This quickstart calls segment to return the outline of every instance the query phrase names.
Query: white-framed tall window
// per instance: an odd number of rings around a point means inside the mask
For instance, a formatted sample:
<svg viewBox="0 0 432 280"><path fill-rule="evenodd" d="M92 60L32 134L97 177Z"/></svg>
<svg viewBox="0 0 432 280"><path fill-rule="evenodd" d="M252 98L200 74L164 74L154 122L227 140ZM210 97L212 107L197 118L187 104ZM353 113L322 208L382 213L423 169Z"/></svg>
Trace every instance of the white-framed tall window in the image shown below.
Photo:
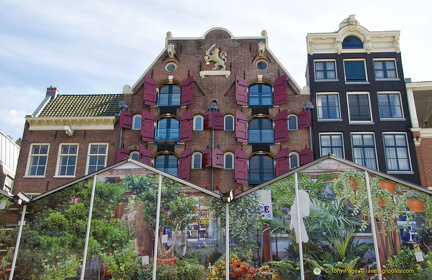
<svg viewBox="0 0 432 280"><path fill-rule="evenodd" d="M344 59L345 80L349 83L355 83L359 82L362 83L367 82L367 80L366 63L364 59L349 59L345 60Z"/></svg>
<svg viewBox="0 0 432 280"><path fill-rule="evenodd" d="M376 151L375 138L373 133L352 133L351 136L353 159L354 162L374 170L377 170L377 164Z"/></svg>
<svg viewBox="0 0 432 280"><path fill-rule="evenodd" d="M372 115L370 103L370 97L368 92L348 92L347 97L349 116L349 122L372 122Z"/></svg>
<svg viewBox="0 0 432 280"><path fill-rule="evenodd" d="M341 158L344 158L344 153L343 138L342 133L321 133L320 135L319 133L320 149L320 155L323 156L330 154L337 156Z"/></svg>
<svg viewBox="0 0 432 280"><path fill-rule="evenodd" d="M234 116L230 115L226 115L225 117L224 115L224 130L227 131L234 131Z"/></svg>
<svg viewBox="0 0 432 280"><path fill-rule="evenodd" d="M402 108L400 92L378 92L377 96L378 98L379 111L380 115L380 119L385 120L403 119L404 118Z"/></svg>
<svg viewBox="0 0 432 280"><path fill-rule="evenodd" d="M90 143L89 145L87 163L87 174L89 174L101 169L105 168L106 166L108 151L108 143Z"/></svg>
<svg viewBox="0 0 432 280"><path fill-rule="evenodd" d="M141 128L141 115L139 114L137 114L133 116L132 125L132 129L135 130L140 130Z"/></svg>
<svg viewBox="0 0 432 280"><path fill-rule="evenodd" d="M196 152L192 154L192 164L191 168L194 169L201 169L202 167L202 154L198 152Z"/></svg>
<svg viewBox="0 0 432 280"><path fill-rule="evenodd" d="M203 130L204 122L203 116L199 115L197 115L193 117L193 130L198 131L199 131Z"/></svg>
<svg viewBox="0 0 432 280"><path fill-rule="evenodd" d="M295 152L291 152L289 155L289 157L290 169L294 169L299 167L299 154Z"/></svg>
<svg viewBox="0 0 432 280"><path fill-rule="evenodd" d="M228 152L224 154L224 169L227 170L233 170L234 168L234 154L230 152Z"/></svg>
<svg viewBox="0 0 432 280"><path fill-rule="evenodd" d="M394 79L398 79L397 71L396 66L396 61L393 59L386 58L384 59L374 59L373 64L374 62L375 79L377 80Z"/></svg>
<svg viewBox="0 0 432 280"><path fill-rule="evenodd" d="M337 81L336 62L333 60L315 60L314 62L315 80L318 81Z"/></svg>
<svg viewBox="0 0 432 280"><path fill-rule="evenodd" d="M318 120L321 121L329 120L330 121L336 121L341 120L340 107L339 94L336 92L328 92L324 93L317 93L317 98Z"/></svg>
<svg viewBox="0 0 432 280"><path fill-rule="evenodd" d="M388 172L398 173L401 172L408 172L412 171L410 157L409 153L407 135L404 133L400 133L396 132L394 133L384 133L383 136L385 153L387 169Z"/></svg>
<svg viewBox="0 0 432 280"><path fill-rule="evenodd" d="M289 115L288 118L288 130L298 130L298 123L297 116L295 115Z"/></svg>
<svg viewBox="0 0 432 280"><path fill-rule="evenodd" d="M46 172L47 163L50 144L46 143L37 143L39 144L34 143L36 144L31 144L29 156L27 164L27 168L26 175L29 176L40 177L44 177Z"/></svg>
<svg viewBox="0 0 432 280"><path fill-rule="evenodd" d="M78 152L79 145L76 143L62 143L64 144L60 144L57 165L57 169L56 174L57 176L74 177L75 175L77 162Z"/></svg>

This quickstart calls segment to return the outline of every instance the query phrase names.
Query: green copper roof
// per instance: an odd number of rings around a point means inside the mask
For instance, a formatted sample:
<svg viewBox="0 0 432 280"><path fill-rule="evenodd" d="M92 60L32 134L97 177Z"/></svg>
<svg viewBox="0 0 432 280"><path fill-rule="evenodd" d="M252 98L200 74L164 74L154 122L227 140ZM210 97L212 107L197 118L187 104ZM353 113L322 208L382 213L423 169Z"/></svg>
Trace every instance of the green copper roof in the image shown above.
<svg viewBox="0 0 432 280"><path fill-rule="evenodd" d="M89 117L108 116L112 116L119 113L119 102L123 100L123 94L78 94L76 95L60 95L48 103L38 115L38 117Z"/></svg>

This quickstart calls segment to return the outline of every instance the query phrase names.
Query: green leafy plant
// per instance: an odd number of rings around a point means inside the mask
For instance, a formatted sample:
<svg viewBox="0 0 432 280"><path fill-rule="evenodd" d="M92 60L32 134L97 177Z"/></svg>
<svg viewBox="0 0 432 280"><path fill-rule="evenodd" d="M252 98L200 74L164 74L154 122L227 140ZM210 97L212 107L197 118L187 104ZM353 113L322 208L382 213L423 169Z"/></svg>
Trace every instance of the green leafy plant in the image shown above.
<svg viewBox="0 0 432 280"><path fill-rule="evenodd" d="M139 266L140 266L139 259L135 250L133 241L130 241L126 247L121 249L115 250L113 254L106 254L103 256L104 264L108 269L108 273L112 274L114 279L122 279L124 280L135 279L136 275L137 275Z"/></svg>
<svg viewBox="0 0 432 280"><path fill-rule="evenodd" d="M179 279L190 280L198 280L203 276L205 272L205 268L203 265L199 264L199 262L197 258L186 258L181 260L177 260L175 264L177 265L178 269L178 277Z"/></svg>

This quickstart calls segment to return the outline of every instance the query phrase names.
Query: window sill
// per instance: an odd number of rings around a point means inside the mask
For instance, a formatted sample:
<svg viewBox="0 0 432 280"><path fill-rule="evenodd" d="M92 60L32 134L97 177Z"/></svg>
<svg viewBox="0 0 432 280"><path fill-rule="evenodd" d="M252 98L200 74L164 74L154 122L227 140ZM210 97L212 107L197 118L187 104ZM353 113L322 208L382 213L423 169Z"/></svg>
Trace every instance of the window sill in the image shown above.
<svg viewBox="0 0 432 280"><path fill-rule="evenodd" d="M382 118L384 119L380 119L380 121L406 121L406 119L404 118Z"/></svg>
<svg viewBox="0 0 432 280"><path fill-rule="evenodd" d="M351 81L345 81L345 84L370 84L370 82L366 81L357 81L359 82Z"/></svg>
<svg viewBox="0 0 432 280"><path fill-rule="evenodd" d="M77 176L75 175L64 176L60 175L56 175L52 177L55 178L74 178Z"/></svg>
<svg viewBox="0 0 432 280"><path fill-rule="evenodd" d="M414 172L410 171L389 171L386 173L391 174L414 174Z"/></svg>
<svg viewBox="0 0 432 280"><path fill-rule="evenodd" d="M400 81L400 79L398 78L381 78L377 79L376 77L375 81Z"/></svg>
<svg viewBox="0 0 432 280"><path fill-rule="evenodd" d="M313 80L316 82L337 82L340 80L338 79L322 79L318 80Z"/></svg>
<svg viewBox="0 0 432 280"><path fill-rule="evenodd" d="M350 120L349 125L374 125L375 123L376 122L368 121L351 121Z"/></svg>
<svg viewBox="0 0 432 280"><path fill-rule="evenodd" d="M41 176L37 176L27 175L22 177L25 178L30 178L34 179L41 178L41 179L46 178L45 175Z"/></svg>
<svg viewBox="0 0 432 280"><path fill-rule="evenodd" d="M318 122L336 122L343 121L342 119L318 119Z"/></svg>

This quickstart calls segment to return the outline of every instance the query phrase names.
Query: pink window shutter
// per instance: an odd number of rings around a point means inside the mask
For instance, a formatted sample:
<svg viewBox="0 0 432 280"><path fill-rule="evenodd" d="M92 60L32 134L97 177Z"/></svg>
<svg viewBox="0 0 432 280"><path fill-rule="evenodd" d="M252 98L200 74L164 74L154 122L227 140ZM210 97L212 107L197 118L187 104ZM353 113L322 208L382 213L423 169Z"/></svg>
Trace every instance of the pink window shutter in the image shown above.
<svg viewBox="0 0 432 280"><path fill-rule="evenodd" d="M194 76L191 76L187 78L182 85L181 102L181 106L185 106L190 105L193 103L193 97L195 85L194 78Z"/></svg>
<svg viewBox="0 0 432 280"><path fill-rule="evenodd" d="M124 148L119 148L116 153L116 162L119 162L123 160L128 158L129 157L129 153L128 149Z"/></svg>
<svg viewBox="0 0 432 280"><path fill-rule="evenodd" d="M180 123L180 142L186 142L191 140L192 139L193 121L193 111L191 110L189 110L185 112L181 118Z"/></svg>
<svg viewBox="0 0 432 280"><path fill-rule="evenodd" d="M207 111L204 115L204 129L212 128L213 122L213 115L211 111Z"/></svg>
<svg viewBox="0 0 432 280"><path fill-rule="evenodd" d="M211 148L206 148L202 153L202 168L204 168L212 166L212 152Z"/></svg>
<svg viewBox="0 0 432 280"><path fill-rule="evenodd" d="M235 178L235 182L239 184L248 184L248 159L246 153L241 150L242 149L235 148L234 151L235 162L234 169Z"/></svg>
<svg viewBox="0 0 432 280"><path fill-rule="evenodd" d="M152 154L149 150L144 147L140 147L139 150L139 161L147 165L152 166Z"/></svg>
<svg viewBox="0 0 432 280"><path fill-rule="evenodd" d="M126 128L131 129L132 127L132 113L128 111L122 111L120 114L119 122L119 126L123 128Z"/></svg>
<svg viewBox="0 0 432 280"><path fill-rule="evenodd" d="M236 76L235 85L235 91L236 103L239 105L247 106L248 104L248 85L245 79L242 78L238 76Z"/></svg>
<svg viewBox="0 0 432 280"><path fill-rule="evenodd" d="M276 176L279 176L289 171L290 171L289 156L289 148L283 148L277 153L275 158L276 166L275 165L276 172Z"/></svg>
<svg viewBox="0 0 432 280"><path fill-rule="evenodd" d="M190 172L192 156L192 149L190 148L186 149L181 153L181 154L179 158L178 177L187 181L190 179Z"/></svg>
<svg viewBox="0 0 432 280"><path fill-rule="evenodd" d="M224 115L222 113L218 112L213 112L212 128L215 129L224 129Z"/></svg>
<svg viewBox="0 0 432 280"><path fill-rule="evenodd" d="M153 142L154 140L154 119L153 115L149 112L145 110L142 111L141 128L140 132L141 136L141 140L147 142Z"/></svg>
<svg viewBox="0 0 432 280"><path fill-rule="evenodd" d="M154 106L156 105L157 91L157 82L152 78L147 76L144 78L143 95L143 104L147 105Z"/></svg>
<svg viewBox="0 0 432 280"><path fill-rule="evenodd" d="M235 115L235 131L236 141L244 143L248 143L248 121L246 115L241 112L242 111L236 110Z"/></svg>
<svg viewBox="0 0 432 280"><path fill-rule="evenodd" d="M274 105L279 105L286 104L288 99L288 92L287 79L287 75L284 75L275 80L274 85Z"/></svg>
<svg viewBox="0 0 432 280"><path fill-rule="evenodd" d="M275 124L274 129L274 139L275 143L279 143L281 142L288 141L288 125L287 121L288 115L288 110L283 110L276 115L274 120Z"/></svg>
<svg viewBox="0 0 432 280"><path fill-rule="evenodd" d="M313 161L313 154L312 150L305 148L300 153L300 165L304 165L308 163Z"/></svg>
<svg viewBox="0 0 432 280"><path fill-rule="evenodd" d="M212 151L212 166L215 168L220 168L222 169L224 165L223 162L224 156L223 158L223 153L220 149L216 148Z"/></svg>
<svg viewBox="0 0 432 280"><path fill-rule="evenodd" d="M300 111L298 115L298 127L301 128L307 128L311 126L310 111L305 109L301 111Z"/></svg>

